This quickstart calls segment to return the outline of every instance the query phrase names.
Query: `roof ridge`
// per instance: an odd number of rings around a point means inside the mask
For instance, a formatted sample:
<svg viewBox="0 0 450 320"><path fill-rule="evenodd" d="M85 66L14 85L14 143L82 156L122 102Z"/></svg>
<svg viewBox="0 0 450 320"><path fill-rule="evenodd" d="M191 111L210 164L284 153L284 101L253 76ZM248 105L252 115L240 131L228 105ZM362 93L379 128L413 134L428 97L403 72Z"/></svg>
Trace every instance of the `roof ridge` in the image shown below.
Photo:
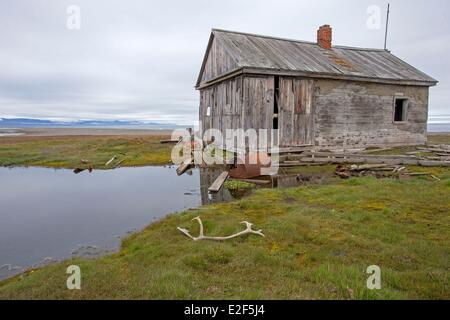
<svg viewBox="0 0 450 320"><path fill-rule="evenodd" d="M256 37L271 39L284 41L295 42L305 44L314 45L318 46L319 45L315 42L302 40L287 38L257 34L237 31L221 29L216 28L212 28L212 32L218 32L238 34ZM368 48L348 46L338 45L333 45L332 48L347 50L371 51L380 52L391 52L388 50L376 48Z"/></svg>
<svg viewBox="0 0 450 320"><path fill-rule="evenodd" d="M249 33L237 31L228 30L220 29L213 28L212 31L230 33L239 34L257 37L272 39L278 40L289 41L297 42L302 43L314 45L317 45L317 43L315 42L301 40L285 38L280 37L270 36L259 34Z"/></svg>

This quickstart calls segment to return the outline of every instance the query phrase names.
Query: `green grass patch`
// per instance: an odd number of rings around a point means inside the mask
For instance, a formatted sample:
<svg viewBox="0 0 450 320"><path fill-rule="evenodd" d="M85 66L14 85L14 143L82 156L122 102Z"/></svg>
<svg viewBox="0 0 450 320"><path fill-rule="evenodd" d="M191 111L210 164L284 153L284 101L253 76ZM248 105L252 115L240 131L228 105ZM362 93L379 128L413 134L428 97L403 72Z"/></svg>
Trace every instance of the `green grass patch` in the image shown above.
<svg viewBox="0 0 450 320"><path fill-rule="evenodd" d="M334 175L335 169L336 169L336 165L311 165L309 166L299 166L287 168L280 168L280 174L297 174L302 175L300 174L308 175L312 174L325 175Z"/></svg>
<svg viewBox="0 0 450 320"><path fill-rule="evenodd" d="M230 190L249 189L256 187L257 186L253 183L250 183L245 181L233 180L226 180L224 183L224 187Z"/></svg>
<svg viewBox="0 0 450 320"><path fill-rule="evenodd" d="M171 151L172 145L168 144L160 144L159 141L169 137L156 135L154 136L75 136L53 137L32 137L4 138L0 139L0 166L36 166L58 168L68 168L85 167L80 161L82 158L90 161L95 169L107 169L114 168L115 164L122 160L121 166L165 165L171 162ZM118 156L116 160L108 166L104 166L114 155Z"/></svg>

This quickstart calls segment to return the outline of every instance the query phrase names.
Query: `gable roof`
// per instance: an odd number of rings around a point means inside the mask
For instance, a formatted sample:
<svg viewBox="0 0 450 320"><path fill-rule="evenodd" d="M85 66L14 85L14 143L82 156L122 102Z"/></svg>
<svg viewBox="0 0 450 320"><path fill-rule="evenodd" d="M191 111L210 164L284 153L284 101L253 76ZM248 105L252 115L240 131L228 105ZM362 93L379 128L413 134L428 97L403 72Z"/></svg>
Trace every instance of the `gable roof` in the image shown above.
<svg viewBox="0 0 450 320"><path fill-rule="evenodd" d="M343 79L385 83L431 86L436 85L436 80L398 58L386 50L378 49L359 48L340 46L333 46L331 50L322 49L317 43L230 31L216 29L212 29L208 46L197 82L196 87L204 86L229 74L220 75L202 84L202 75L208 58L208 54L213 41L219 41L227 53L234 61L237 67L229 73L258 73L316 77L336 79Z"/></svg>

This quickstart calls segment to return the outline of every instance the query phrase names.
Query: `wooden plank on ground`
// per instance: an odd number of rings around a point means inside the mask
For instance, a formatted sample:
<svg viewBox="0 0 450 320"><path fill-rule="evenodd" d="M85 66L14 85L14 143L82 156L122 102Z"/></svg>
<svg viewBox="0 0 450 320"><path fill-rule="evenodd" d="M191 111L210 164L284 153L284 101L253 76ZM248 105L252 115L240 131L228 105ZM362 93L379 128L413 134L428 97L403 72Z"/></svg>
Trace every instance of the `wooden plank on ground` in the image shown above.
<svg viewBox="0 0 450 320"><path fill-rule="evenodd" d="M304 144L306 145L301 145L290 147L280 147L277 149L269 149L268 153L271 154L277 154L296 153L300 153L306 151L311 151L309 150L313 149L314 145L308 144Z"/></svg>
<svg viewBox="0 0 450 320"><path fill-rule="evenodd" d="M183 174L189 169L192 167L192 158L187 158L189 159L185 159L177 169L176 171L178 176L179 176Z"/></svg>
<svg viewBox="0 0 450 320"><path fill-rule="evenodd" d="M298 159L302 162L310 164L314 163L329 164L345 164L360 163L379 164L402 165L416 165L432 167L434 166L439 167L450 167L450 161L414 160L401 158L397 159L383 158L379 157L379 158L352 157L340 158L333 158L329 157L325 158L319 157L306 157ZM287 164L279 166L282 167L297 166L297 164Z"/></svg>
<svg viewBox="0 0 450 320"><path fill-rule="evenodd" d="M414 160L418 158L417 157L413 155L372 155L357 153L344 153L322 152L310 152L308 151L301 154L303 156L309 156L326 157L339 158L354 157L369 158L373 158L400 159L410 159ZM294 158L297 156L295 155L291 155L290 158Z"/></svg>
<svg viewBox="0 0 450 320"><path fill-rule="evenodd" d="M160 144L177 144L179 141L180 140L160 140Z"/></svg>
<svg viewBox="0 0 450 320"><path fill-rule="evenodd" d="M419 165L421 166L428 167L450 167L450 161L419 161Z"/></svg>
<svg viewBox="0 0 450 320"><path fill-rule="evenodd" d="M319 166L328 164L326 163L303 163L301 162L297 164L288 164L280 163L279 166L281 168L301 167L303 166L307 167L308 166Z"/></svg>
<svg viewBox="0 0 450 320"><path fill-rule="evenodd" d="M425 152L433 152L446 153L450 153L450 150L446 149L432 148L417 147L417 149Z"/></svg>
<svg viewBox="0 0 450 320"><path fill-rule="evenodd" d="M229 173L227 171L223 171L225 172L222 172L208 189L209 192L218 192L227 178L228 178Z"/></svg>

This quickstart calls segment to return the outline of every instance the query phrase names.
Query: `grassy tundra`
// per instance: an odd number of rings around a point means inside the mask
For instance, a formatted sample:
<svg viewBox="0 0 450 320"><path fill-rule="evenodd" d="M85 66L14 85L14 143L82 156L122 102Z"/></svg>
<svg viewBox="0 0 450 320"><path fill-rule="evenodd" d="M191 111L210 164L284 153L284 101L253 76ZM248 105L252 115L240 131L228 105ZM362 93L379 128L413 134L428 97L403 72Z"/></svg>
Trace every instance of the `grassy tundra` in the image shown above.
<svg viewBox="0 0 450 320"><path fill-rule="evenodd" d="M450 237L450 170L446 168L412 168L411 171L430 171L441 181L419 176L408 180L377 179L368 177L345 180L332 179L325 185L310 185L287 189L263 189L255 191L251 196L235 202L212 205L169 216L124 240L120 252L94 260L76 259L30 271L0 283L0 299L91 299L95 298L154 299L404 299L449 299ZM178 231L177 226L187 228L195 235L199 227L190 219L201 215L208 236L225 235L242 230L239 221L246 220L255 223L255 229L262 229L267 237L249 236L218 243L209 241L193 242ZM79 265L82 271L81 290L66 290L66 267L72 264ZM366 268L371 265L378 265L381 269L381 290L368 290ZM295 170L319 170L316 167ZM105 152L105 158L114 152Z"/></svg>
<svg viewBox="0 0 450 320"><path fill-rule="evenodd" d="M92 136L50 136L0 137L0 166L35 166L72 169L80 166L80 159L86 159L92 162L94 168L101 169L109 169L104 164L115 155L120 159L125 159L121 166L163 165L171 163L171 149L173 145L167 144L159 144L160 140L171 138L165 135L129 136L125 135L119 136ZM429 136L428 141L436 144L445 143L450 144L450 134L434 134ZM413 147L393 149L392 153L413 149Z"/></svg>
<svg viewBox="0 0 450 320"><path fill-rule="evenodd" d="M168 136L154 135L147 136L66 136L44 137L24 137L0 138L0 166L36 166L58 168L75 168L80 166L80 159L86 159L92 162L94 168L101 169L106 169L105 164L115 155L120 159L125 159L121 165L128 166L161 165L169 164L172 145L160 144L160 139L168 139Z"/></svg>

